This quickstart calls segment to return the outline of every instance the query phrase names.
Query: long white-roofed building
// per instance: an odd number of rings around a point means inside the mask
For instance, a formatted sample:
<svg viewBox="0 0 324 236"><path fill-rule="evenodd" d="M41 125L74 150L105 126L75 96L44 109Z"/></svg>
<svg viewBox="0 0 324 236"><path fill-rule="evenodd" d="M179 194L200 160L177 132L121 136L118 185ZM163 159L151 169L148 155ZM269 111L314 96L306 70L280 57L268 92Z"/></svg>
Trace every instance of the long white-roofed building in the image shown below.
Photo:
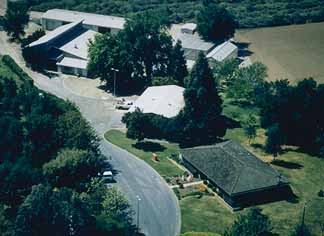
<svg viewBox="0 0 324 236"><path fill-rule="evenodd" d="M131 112L135 111L138 107L143 113L152 113L163 116L169 118L173 117L179 114L179 112L183 109L184 105L184 98L183 96L184 88L179 86L173 85L166 85L164 86L156 86L148 87L141 96L137 99L129 110Z"/></svg>
<svg viewBox="0 0 324 236"><path fill-rule="evenodd" d="M28 45L26 48L31 51L34 56L39 58L39 62L47 69L54 70L67 74L79 75L86 77L88 76L87 68L89 43L94 40L95 36L99 33L109 32L115 34L124 27L125 19L121 17L109 16L67 10L53 9L44 13L41 19L43 29L47 30L47 34L36 41Z"/></svg>
<svg viewBox="0 0 324 236"><path fill-rule="evenodd" d="M82 20L85 28L93 30L100 33L111 32L112 34L116 33L124 27L125 22L125 18L114 16L110 16L97 14L89 13L74 11L59 9L51 9L44 13L41 19L41 22L44 30L53 30L65 24L66 24Z"/></svg>

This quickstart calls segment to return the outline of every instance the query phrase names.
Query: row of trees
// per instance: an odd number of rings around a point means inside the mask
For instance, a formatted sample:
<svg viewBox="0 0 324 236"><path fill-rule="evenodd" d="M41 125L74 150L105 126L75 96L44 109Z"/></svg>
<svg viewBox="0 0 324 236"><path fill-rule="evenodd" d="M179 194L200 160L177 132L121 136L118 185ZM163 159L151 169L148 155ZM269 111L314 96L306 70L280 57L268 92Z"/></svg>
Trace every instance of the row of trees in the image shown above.
<svg viewBox="0 0 324 236"><path fill-rule="evenodd" d="M234 1L222 0L216 2L218 2L230 12L238 23L238 27L243 28L266 27L266 26L283 25L323 21L324 19L322 0L269 0L265 1L247 0L236 0ZM34 0L27 0L33 4L32 10L40 11L44 11L55 8L67 9L111 15L116 15L129 16L135 13L141 12L152 9L157 9L160 11L166 11L170 20L175 23L190 21L194 21L196 14L205 0L200 1L192 0L179 1L179 0L156 1L148 0L141 0L140 4L137 0L100 0L94 1L80 0L76 1L62 0L48 0L44 1Z"/></svg>
<svg viewBox="0 0 324 236"><path fill-rule="evenodd" d="M181 112L175 117L170 119L154 114L144 114L138 110L132 113L126 113L123 120L127 127L127 137L139 140L146 138L162 138L180 143L183 146L189 146L214 143L220 137L224 136L226 131L226 126L225 117L222 116L222 101L218 93L217 87L211 71L208 64L207 60L203 54L200 54L198 59L189 77L186 82L184 96L185 106Z"/></svg>
<svg viewBox="0 0 324 236"><path fill-rule="evenodd" d="M88 68L90 75L99 77L106 82L110 89L114 84L114 76L116 76L116 85L118 93L124 93L142 90L144 88L151 85L154 77L170 77L180 85L183 85L184 77L187 76L186 62L184 58L184 54L180 42L173 46L171 37L166 32L167 23L159 13L155 11L151 11L136 15L137 16L126 21L125 28L116 35L106 34L96 36L95 40L90 43L89 54L89 63Z"/></svg>
<svg viewBox="0 0 324 236"><path fill-rule="evenodd" d="M135 235L135 228L132 222L132 212L125 198L116 189L108 190L105 186L96 176L104 170L104 159L99 150L99 140L94 131L73 104L61 100L34 87L31 80L25 80L25 75L19 70L12 70L12 74L6 77L0 76L0 151L1 155L0 166L1 181L0 186L0 234L13 236L35 235ZM19 76L20 82L18 87L12 78Z"/></svg>

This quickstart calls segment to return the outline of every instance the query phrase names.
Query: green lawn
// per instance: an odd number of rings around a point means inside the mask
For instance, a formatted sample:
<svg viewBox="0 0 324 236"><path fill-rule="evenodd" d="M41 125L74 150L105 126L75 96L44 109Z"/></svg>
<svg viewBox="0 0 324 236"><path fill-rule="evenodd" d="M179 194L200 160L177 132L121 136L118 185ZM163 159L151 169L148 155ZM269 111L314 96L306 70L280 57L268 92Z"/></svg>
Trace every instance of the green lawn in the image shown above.
<svg viewBox="0 0 324 236"><path fill-rule="evenodd" d="M183 171L170 161L167 157L174 153L178 154L180 149L177 144L172 144L164 142L163 143L151 142L146 142L145 150L134 147L136 140L128 139L125 134L120 131L116 130L111 130L105 133L105 138L110 142L124 149L138 157L142 159L151 166L163 177L171 177L179 175L182 175ZM159 162L151 160L153 152L157 154Z"/></svg>
<svg viewBox="0 0 324 236"><path fill-rule="evenodd" d="M16 83L19 88L24 82L25 84L26 80L32 80L24 74L20 74L11 69L8 65L7 66L0 55L0 76L10 79L13 79ZM16 66L18 67L17 64Z"/></svg>

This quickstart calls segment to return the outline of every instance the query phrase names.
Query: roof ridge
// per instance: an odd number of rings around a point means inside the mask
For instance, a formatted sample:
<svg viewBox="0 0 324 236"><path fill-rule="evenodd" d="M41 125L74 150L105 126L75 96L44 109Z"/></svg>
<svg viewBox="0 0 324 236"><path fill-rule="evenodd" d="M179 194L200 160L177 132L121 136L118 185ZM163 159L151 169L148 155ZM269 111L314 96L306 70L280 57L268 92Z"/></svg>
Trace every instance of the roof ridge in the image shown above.
<svg viewBox="0 0 324 236"><path fill-rule="evenodd" d="M233 185L231 189L231 193L233 193L233 191L235 188L237 184L243 170L243 168L242 168L237 176Z"/></svg>

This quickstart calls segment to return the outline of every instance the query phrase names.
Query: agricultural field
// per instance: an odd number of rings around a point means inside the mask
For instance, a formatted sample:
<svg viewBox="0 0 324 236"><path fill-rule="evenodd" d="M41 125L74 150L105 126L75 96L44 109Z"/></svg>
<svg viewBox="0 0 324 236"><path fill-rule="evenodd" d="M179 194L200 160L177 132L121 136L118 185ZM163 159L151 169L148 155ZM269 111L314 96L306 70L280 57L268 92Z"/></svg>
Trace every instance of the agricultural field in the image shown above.
<svg viewBox="0 0 324 236"><path fill-rule="evenodd" d="M236 34L236 40L239 42L248 44L248 50L252 53L251 57L252 61L259 61L265 64L268 68L269 79L272 80L287 78L292 82L296 82L307 77L312 77L320 83L324 83L324 23L310 23L310 24L275 27L246 30L239 30Z"/></svg>

